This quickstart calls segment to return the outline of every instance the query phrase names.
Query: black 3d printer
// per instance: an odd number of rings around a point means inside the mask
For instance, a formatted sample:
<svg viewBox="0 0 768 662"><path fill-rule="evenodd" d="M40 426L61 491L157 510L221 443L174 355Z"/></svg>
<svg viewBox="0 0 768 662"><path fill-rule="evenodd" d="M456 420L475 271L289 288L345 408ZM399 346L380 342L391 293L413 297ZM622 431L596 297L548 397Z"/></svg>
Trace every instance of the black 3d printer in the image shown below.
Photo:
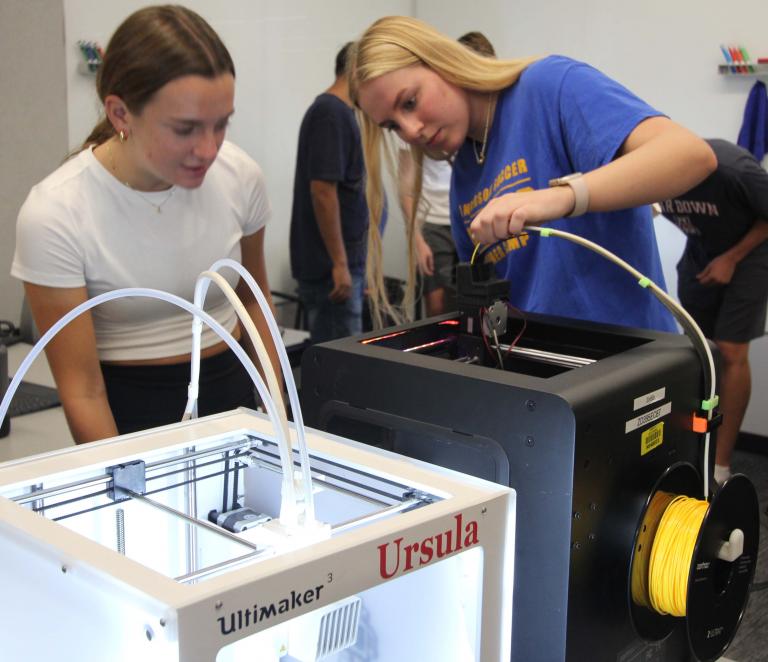
<svg viewBox="0 0 768 662"><path fill-rule="evenodd" d="M494 279L486 265L458 265L459 312L308 348L302 361L302 405L306 422L313 427L510 486L518 491L513 612L512 658L515 662L558 661L662 662L718 659L732 641L744 611L757 559L760 512L754 488L744 476L734 476L709 499L687 573L687 612L684 618L662 613L638 597L634 584L647 560L658 518L658 499L668 494L704 499L713 453L702 441L718 420L701 412L706 370L690 341L684 336L526 314L524 319L506 304L509 282ZM743 544L728 558L723 552L736 529L743 534Z"/></svg>

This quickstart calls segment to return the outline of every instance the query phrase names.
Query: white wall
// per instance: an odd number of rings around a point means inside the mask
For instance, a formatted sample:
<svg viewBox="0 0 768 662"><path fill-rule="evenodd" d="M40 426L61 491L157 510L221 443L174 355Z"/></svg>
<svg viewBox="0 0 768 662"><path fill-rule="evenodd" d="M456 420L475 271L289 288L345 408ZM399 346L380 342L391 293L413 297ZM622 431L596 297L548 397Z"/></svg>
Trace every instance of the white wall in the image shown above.
<svg viewBox="0 0 768 662"><path fill-rule="evenodd" d="M0 0L0 80L2 84L2 114L0 122L0 318L18 322L22 298L22 285L9 276L15 241L15 224L17 212L31 186L56 167L67 154L67 130L65 70L61 55L63 51L63 14L61 3L48 0Z"/></svg>
<svg viewBox="0 0 768 662"><path fill-rule="evenodd" d="M719 49L720 43L739 43L751 50L753 56L768 55L765 31L768 18L768 5L762 0L744 0L736 11L724 4L710 0L647 0L641 4L603 0L544 0L534 3L509 2L502 0L479 0L470 5L445 3L440 0L418 0L417 16L452 35L472 29L482 30L492 39L500 55L510 57L538 54L560 53L589 62L624 84L646 100L701 135L736 139L748 90L754 80L718 76L716 69L722 58Z"/></svg>

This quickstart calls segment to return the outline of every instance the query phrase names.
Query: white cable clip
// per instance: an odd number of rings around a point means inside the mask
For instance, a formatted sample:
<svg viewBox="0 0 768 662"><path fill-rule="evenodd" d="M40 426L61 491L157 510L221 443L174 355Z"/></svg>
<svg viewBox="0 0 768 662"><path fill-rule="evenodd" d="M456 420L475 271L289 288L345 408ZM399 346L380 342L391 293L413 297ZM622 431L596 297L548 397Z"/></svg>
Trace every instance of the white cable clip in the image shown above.
<svg viewBox="0 0 768 662"><path fill-rule="evenodd" d="M733 562L739 558L742 554L744 549L744 534L742 530L737 528L731 531L728 541L722 542L716 556L722 560L729 562Z"/></svg>

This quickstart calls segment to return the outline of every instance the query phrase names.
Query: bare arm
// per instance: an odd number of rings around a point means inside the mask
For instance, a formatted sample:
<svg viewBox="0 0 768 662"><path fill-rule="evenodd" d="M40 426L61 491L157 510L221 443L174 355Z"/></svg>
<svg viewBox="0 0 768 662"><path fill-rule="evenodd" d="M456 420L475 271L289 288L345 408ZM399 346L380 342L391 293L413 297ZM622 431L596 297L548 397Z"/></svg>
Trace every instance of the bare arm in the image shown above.
<svg viewBox="0 0 768 662"><path fill-rule="evenodd" d="M699 183L717 167L716 159L710 147L701 139L686 129L665 117L652 117L638 124L623 144L615 160L584 175L589 192L589 211L611 211L648 204L679 195ZM491 200L472 222L470 229L476 241L488 243L519 233L525 224L536 225L565 216L572 211L575 201L571 187L562 186L523 193L510 194Z"/></svg>
<svg viewBox="0 0 768 662"><path fill-rule="evenodd" d="M97 352L92 316L88 312L81 315L62 329L46 348L46 355L56 383L71 433L76 443L82 443L114 436L118 434L115 422L109 406ZM86 288L53 288L25 283L25 290L35 322L41 333L45 332L61 317L88 298Z"/></svg>
<svg viewBox="0 0 768 662"><path fill-rule="evenodd" d="M274 316L274 309L269 286L264 255L264 242L265 232L263 228L254 234L241 239L242 264L253 276L263 293ZM247 284L241 279L236 288L236 292L249 314L266 348L273 368L282 387L282 374L279 360L266 319L259 305ZM255 364L259 367L258 357L248 335L243 333L241 342L246 351Z"/></svg>
<svg viewBox="0 0 768 662"><path fill-rule="evenodd" d="M352 283L345 246L343 240L337 188L337 183L320 180L310 180L310 190L313 207L323 242L332 262L332 274L334 287L330 295L331 301L340 302L350 298L352 290Z"/></svg>
<svg viewBox="0 0 768 662"><path fill-rule="evenodd" d="M704 285L720 285L729 283L738 264L742 260L753 250L768 239L768 221L758 219L744 237L727 251L713 259L696 278Z"/></svg>
<svg viewBox="0 0 768 662"><path fill-rule="evenodd" d="M674 197L691 189L716 169L717 163L714 153L706 142L683 127L664 117L653 117L642 122L631 132L614 161L585 175L590 191L590 211L607 211L643 205Z"/></svg>
<svg viewBox="0 0 768 662"><path fill-rule="evenodd" d="M398 156L398 191L400 204L406 226L413 217L415 200L414 192L416 175L414 162L409 149L400 149ZM419 219L414 219L414 240L419 271L423 274L434 275L434 258L432 250L424 239Z"/></svg>

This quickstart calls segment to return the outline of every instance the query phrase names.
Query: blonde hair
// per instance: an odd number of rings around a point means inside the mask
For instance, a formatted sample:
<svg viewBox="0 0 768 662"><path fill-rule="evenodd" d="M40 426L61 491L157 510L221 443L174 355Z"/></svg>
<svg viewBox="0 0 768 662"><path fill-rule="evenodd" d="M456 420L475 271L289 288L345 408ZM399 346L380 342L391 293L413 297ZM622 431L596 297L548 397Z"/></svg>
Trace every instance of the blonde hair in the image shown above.
<svg viewBox="0 0 768 662"><path fill-rule="evenodd" d="M370 219L366 273L374 325L378 327L382 326L382 309L397 323L410 318L414 301L415 263L414 235L415 229L415 214L406 221L409 265L405 299L399 308L392 306L387 297L383 276L380 225L383 206L382 171L383 130L358 108L360 86L387 73L416 64L427 66L448 82L468 91L491 93L507 88L516 82L524 70L535 58L508 60L493 59L479 54L417 19L403 16L390 16L379 19L368 28L354 47L349 57L348 70L350 96L357 106L367 175L366 190ZM424 153L418 146L410 147L419 172ZM416 209L421 189L421 182L418 176L414 193Z"/></svg>

